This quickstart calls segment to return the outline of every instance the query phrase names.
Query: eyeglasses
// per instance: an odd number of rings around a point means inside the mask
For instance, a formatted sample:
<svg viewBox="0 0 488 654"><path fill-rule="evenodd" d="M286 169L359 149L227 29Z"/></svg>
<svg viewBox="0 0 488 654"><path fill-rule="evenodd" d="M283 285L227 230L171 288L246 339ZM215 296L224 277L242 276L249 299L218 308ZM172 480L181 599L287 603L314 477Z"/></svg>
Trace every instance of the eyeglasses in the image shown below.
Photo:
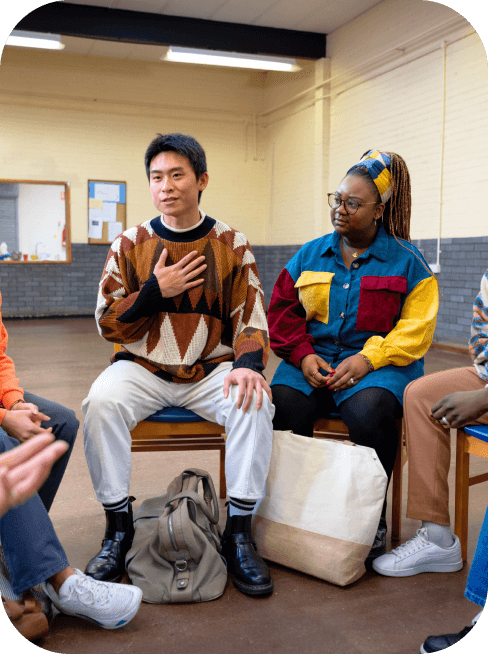
<svg viewBox="0 0 488 654"><path fill-rule="evenodd" d="M351 215L355 214L360 207L364 205L377 204L379 202L371 202L367 203L361 202L351 199L344 200L339 196L335 193L328 193L328 203L331 208L335 209L339 208L341 204L344 204L344 207L347 214Z"/></svg>

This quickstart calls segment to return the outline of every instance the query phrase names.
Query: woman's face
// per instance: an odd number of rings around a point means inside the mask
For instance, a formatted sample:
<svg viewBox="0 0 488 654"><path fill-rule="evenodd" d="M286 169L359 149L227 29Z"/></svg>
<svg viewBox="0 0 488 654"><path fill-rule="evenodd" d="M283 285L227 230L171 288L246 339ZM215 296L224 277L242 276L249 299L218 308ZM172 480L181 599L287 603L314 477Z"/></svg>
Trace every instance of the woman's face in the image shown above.
<svg viewBox="0 0 488 654"><path fill-rule="evenodd" d="M360 205L355 214L348 214L343 203L331 209L331 221L334 228L340 235L355 240L371 240L375 237L377 229L375 221L379 219L383 213L385 206L382 202L377 203L377 196L366 180L349 174L343 179L336 192L336 196L345 202L349 200Z"/></svg>

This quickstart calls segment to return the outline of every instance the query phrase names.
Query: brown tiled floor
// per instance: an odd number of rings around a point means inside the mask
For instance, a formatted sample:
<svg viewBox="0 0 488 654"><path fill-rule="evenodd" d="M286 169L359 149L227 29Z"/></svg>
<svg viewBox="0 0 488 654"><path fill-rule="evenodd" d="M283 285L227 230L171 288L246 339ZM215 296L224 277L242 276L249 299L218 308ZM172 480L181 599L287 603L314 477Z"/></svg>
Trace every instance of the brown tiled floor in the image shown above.
<svg viewBox="0 0 488 654"><path fill-rule="evenodd" d="M469 562L461 572L450 574L425 574L403 579L385 578L370 572L350 587L340 588L277 565L271 565L276 591L268 598L252 599L240 594L229 581L223 598L204 604L160 606L143 604L136 618L127 626L114 632L108 632L81 620L59 615L55 618L49 635L38 644L45 650L70 654L128 653L139 654L146 652L220 654L238 650L239 654L288 653L317 654L327 652L338 654L408 654L419 651L420 644L428 634L458 631L469 623L478 610L462 596L486 506L486 484L472 487L470 495ZM9 343L8 353L14 359L22 385L25 389L74 408L81 422L80 404L95 378L106 366L113 347L99 338L93 319L63 319L56 320L8 321ZM72 457L51 513L52 519L72 565L81 569L98 549L104 530L104 516L93 492L84 456L81 429ZM171 479L186 466L207 468L218 481L218 452L187 452L162 455L142 454L133 456L132 493L137 497L136 508L143 499L162 493ZM426 357L426 372L469 365L469 356L432 349ZM402 541L414 535L419 523L403 519ZM278 363L273 356L267 370L268 380ZM473 461L473 470L484 469L486 461Z"/></svg>

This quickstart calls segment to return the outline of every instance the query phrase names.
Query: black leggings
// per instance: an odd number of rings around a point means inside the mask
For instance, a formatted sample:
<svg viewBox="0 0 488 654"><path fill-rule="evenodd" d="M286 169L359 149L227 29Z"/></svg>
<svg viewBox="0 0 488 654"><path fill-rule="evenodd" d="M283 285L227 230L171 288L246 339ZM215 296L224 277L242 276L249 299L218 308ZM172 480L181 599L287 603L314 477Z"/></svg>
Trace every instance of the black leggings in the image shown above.
<svg viewBox="0 0 488 654"><path fill-rule="evenodd" d="M315 420L331 413L340 413L341 418L348 428L350 440L355 443L375 449L388 477L389 482L392 473L397 451L398 435L396 420L402 417L402 407L394 395L387 389L372 387L357 392L338 407L334 401L333 392L326 388L314 389L309 396L293 388L283 385L272 386L273 401L276 411L272 426L276 430L291 430L297 434L309 437L313 437L313 424Z"/></svg>

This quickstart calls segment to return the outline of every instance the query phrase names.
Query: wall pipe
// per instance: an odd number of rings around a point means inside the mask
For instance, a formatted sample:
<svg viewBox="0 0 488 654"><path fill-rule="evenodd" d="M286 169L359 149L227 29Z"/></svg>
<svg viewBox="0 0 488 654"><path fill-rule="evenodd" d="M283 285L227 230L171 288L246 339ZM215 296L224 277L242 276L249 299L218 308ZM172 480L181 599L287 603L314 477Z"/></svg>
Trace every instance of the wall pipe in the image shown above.
<svg viewBox="0 0 488 654"><path fill-rule="evenodd" d="M440 262L442 225L443 211L443 189L444 167L445 135L446 109L447 77L447 64L446 49L447 45L445 41L441 43L443 62L443 80L442 105L441 128L440 159L439 176L440 174L439 187L439 219L438 228L437 251L437 259L436 264L429 264L434 273L440 273L441 269Z"/></svg>
<svg viewBox="0 0 488 654"><path fill-rule="evenodd" d="M295 95L283 102L259 114L259 117L262 118L281 109L298 100L304 96L321 88L327 85L332 81L338 78L347 76L352 74L367 66L373 65L380 60L399 51L398 57L404 56L404 51L407 46L442 29L448 28L449 26L459 22L461 20L457 17L446 22L439 26L436 26L409 39L360 64L353 68L348 69L346 73L339 73Z"/></svg>

